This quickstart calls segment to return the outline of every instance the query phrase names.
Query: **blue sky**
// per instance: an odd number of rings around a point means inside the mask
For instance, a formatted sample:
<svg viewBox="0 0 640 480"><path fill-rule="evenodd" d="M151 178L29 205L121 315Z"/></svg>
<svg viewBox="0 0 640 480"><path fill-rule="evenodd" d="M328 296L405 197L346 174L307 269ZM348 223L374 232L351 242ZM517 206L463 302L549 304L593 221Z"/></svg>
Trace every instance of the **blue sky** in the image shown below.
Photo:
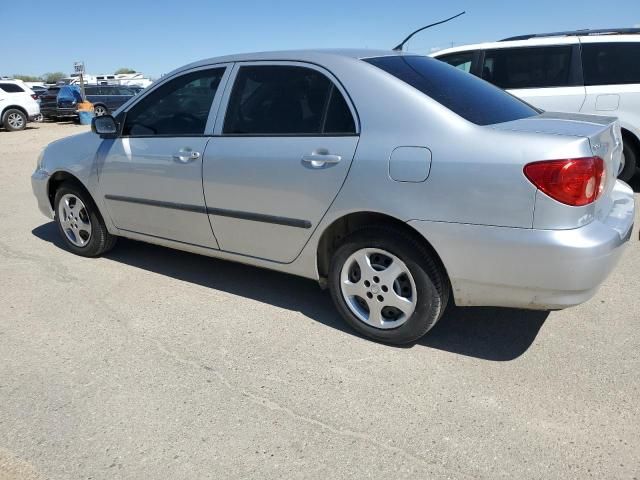
<svg viewBox="0 0 640 480"><path fill-rule="evenodd" d="M4 41L0 50L0 74L9 75L17 73L38 75L50 71L71 71L74 60L84 60L90 74L109 73L120 67L130 67L154 77L194 60L231 53L279 49L348 47L391 48L411 31L424 25L466 10L466 15L449 23L421 33L409 43L409 50L426 54L433 48L498 39L519 34L570 29L640 26L640 0L542 0L505 2L489 0L483 2L460 0L433 2L426 0L327 0L312 2L285 0L242 1L188 0L114 0L59 2L49 0L15 1L0 0L0 21L3 39L20 39L17 43Z"/></svg>

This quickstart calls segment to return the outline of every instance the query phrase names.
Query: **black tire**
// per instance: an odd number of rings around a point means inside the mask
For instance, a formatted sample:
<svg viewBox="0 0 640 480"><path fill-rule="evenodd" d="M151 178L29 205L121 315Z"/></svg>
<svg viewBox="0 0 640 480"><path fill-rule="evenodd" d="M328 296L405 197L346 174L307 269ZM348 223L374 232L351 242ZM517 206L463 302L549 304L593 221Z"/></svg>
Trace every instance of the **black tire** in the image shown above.
<svg viewBox="0 0 640 480"><path fill-rule="evenodd" d="M88 257L94 257L99 256L112 249L117 241L117 237L109 233L102 217L98 209L92 199L84 190L74 183L65 182L56 190L54 202L55 219L58 230L67 248L72 252L78 255ZM68 194L74 195L79 198L85 206L84 211L84 221L88 219L91 225L91 233L85 246L77 246L68 238L62 225L59 213L60 209L59 206L62 198Z"/></svg>
<svg viewBox="0 0 640 480"><path fill-rule="evenodd" d="M624 148L623 151L625 159L625 163L624 167L618 176L619 179L628 182L637 172L639 152L637 150L634 144L629 140L625 139L623 143Z"/></svg>
<svg viewBox="0 0 640 480"><path fill-rule="evenodd" d="M103 105L99 104L98 104L94 106L94 110L95 116L100 116L109 114L109 111L107 107Z"/></svg>
<svg viewBox="0 0 640 480"><path fill-rule="evenodd" d="M22 111L18 109L10 109L6 110L3 116L2 121L4 128L8 131L17 131L24 130L26 127L28 119L26 114ZM19 121L19 125L15 123Z"/></svg>
<svg viewBox="0 0 640 480"><path fill-rule="evenodd" d="M450 287L446 273L440 263L426 247L410 234L396 228L384 226L370 226L357 231L346 237L331 259L329 274L329 287L332 298L339 312L350 326L363 335L380 342L392 344L403 344L415 342L429 331L441 317L448 303ZM340 287L340 278L342 267L353 253L364 248L381 249L398 257L409 270L415 283L417 300L414 312L405 322L396 328L390 329L376 328L362 321L349 309Z"/></svg>

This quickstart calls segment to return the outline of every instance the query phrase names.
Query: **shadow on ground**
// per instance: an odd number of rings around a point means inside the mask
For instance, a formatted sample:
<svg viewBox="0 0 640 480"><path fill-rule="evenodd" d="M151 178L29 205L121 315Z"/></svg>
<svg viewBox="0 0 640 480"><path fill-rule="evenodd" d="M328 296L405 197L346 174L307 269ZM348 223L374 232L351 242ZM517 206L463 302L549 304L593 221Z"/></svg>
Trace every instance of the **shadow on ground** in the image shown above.
<svg viewBox="0 0 640 480"><path fill-rule="evenodd" d="M268 270L216 259L126 239L120 239L115 249L104 256L111 260L184 281L248 298L301 313L325 325L351 335L357 335L342 320L334 308L329 293L320 289L316 282ZM511 309L489 308L463 308L451 307L432 331L414 346L425 346L477 358L495 361L508 361L519 357L531 346L549 313ZM35 228L32 232L35 236L60 248L65 248L53 221Z"/></svg>

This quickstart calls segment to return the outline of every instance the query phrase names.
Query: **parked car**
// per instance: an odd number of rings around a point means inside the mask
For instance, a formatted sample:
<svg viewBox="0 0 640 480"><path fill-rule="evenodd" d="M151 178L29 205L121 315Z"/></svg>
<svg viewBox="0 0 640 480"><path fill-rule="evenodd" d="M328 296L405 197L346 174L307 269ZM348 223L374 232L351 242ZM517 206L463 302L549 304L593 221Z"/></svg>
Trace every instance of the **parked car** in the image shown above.
<svg viewBox="0 0 640 480"><path fill-rule="evenodd" d="M22 81L8 80L0 80L0 120L3 127L9 131L16 131L25 129L28 122L37 120L40 115L40 109L36 99L36 95Z"/></svg>
<svg viewBox="0 0 640 480"><path fill-rule="evenodd" d="M620 165L619 178L628 181L640 169L640 28L562 32L511 37L498 42L456 47L436 52L433 56L461 69L474 74L504 89L535 106L548 111L573 112L617 116L621 122L624 145L623 160Z"/></svg>
<svg viewBox="0 0 640 480"><path fill-rule="evenodd" d="M539 309L560 309L588 301L615 266L631 234L634 212L633 191L614 177L621 160L622 138L618 120L608 117L543 113L488 83L428 57L384 51L339 50L262 53L221 57L194 63L168 74L114 114L93 118L92 131L56 141L42 151L31 181L40 210L54 220L68 250L91 258L110 250L120 236L304 276L327 285L338 310L352 327L371 338L390 343L413 342L427 332L440 318L451 296L458 306L484 305Z"/></svg>
<svg viewBox="0 0 640 480"><path fill-rule="evenodd" d="M36 96L36 100L37 100L47 92L48 88L43 86L33 85L30 88Z"/></svg>
<svg viewBox="0 0 640 480"><path fill-rule="evenodd" d="M95 115L99 116L107 114L116 110L136 94L135 90L129 87L114 85L90 85L85 87L85 92L87 100L94 104L94 109Z"/></svg>
<svg viewBox="0 0 640 480"><path fill-rule="evenodd" d="M134 91L128 87L109 85L86 85L85 90L86 99L94 105L94 111L97 116L104 115L117 109L135 95ZM76 103L68 103L61 104L58 98L61 86L56 86L49 89L47 93L41 99L41 109L45 118L54 119L69 117L76 117ZM80 87L73 86L75 89Z"/></svg>

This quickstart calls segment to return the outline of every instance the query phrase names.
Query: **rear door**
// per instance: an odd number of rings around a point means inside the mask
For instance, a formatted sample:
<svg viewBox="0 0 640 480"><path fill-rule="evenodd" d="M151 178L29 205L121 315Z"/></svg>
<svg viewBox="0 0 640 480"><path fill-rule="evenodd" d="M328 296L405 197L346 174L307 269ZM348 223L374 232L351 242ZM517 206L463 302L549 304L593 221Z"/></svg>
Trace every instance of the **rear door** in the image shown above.
<svg viewBox="0 0 640 480"><path fill-rule="evenodd" d="M355 112L344 90L329 72L317 66L296 62L254 62L235 65L233 76L233 86L228 89L222 102L227 114L216 125L216 136L207 147L203 168L203 183L206 202L213 228L221 249L244 255L263 258L279 262L292 262L302 249L342 186L352 161L358 141L358 125Z"/></svg>
<svg viewBox="0 0 640 480"><path fill-rule="evenodd" d="M578 44L502 48L485 51L481 71L482 78L508 91L514 95L539 108L548 111L579 112L585 100L585 89L582 83L581 74L579 48Z"/></svg>
<svg viewBox="0 0 640 480"><path fill-rule="evenodd" d="M105 140L100 150L103 161L99 175L99 184L111 217L118 228L123 230L171 240L214 248L218 248L206 212L202 186L202 157L212 132L217 108L222 94L222 87L228 75L226 65L198 68L169 78L144 95L118 117L123 119L121 136L114 140Z"/></svg>
<svg viewBox="0 0 640 480"><path fill-rule="evenodd" d="M618 115L626 121L630 117L640 118L640 41L617 41L597 42L585 37L582 44L582 59L586 92L586 99L581 112L605 115Z"/></svg>

